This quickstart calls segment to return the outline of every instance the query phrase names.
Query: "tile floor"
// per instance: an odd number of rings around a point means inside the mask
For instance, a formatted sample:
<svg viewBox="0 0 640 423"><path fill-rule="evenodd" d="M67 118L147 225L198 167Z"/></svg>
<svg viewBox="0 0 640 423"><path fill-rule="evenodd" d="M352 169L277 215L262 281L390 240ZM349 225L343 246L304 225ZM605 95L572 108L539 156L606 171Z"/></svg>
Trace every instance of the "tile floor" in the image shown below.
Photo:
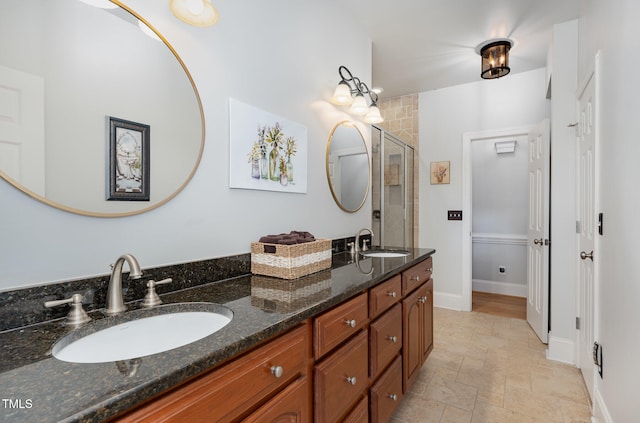
<svg viewBox="0 0 640 423"><path fill-rule="evenodd" d="M434 308L434 348L416 381L404 397L400 406L391 419L391 423L427 423L431 422L450 423L549 423L590 422L590 402L580 371L573 366L545 359L546 345L542 344L524 320L496 316L478 312L459 312Z"/></svg>

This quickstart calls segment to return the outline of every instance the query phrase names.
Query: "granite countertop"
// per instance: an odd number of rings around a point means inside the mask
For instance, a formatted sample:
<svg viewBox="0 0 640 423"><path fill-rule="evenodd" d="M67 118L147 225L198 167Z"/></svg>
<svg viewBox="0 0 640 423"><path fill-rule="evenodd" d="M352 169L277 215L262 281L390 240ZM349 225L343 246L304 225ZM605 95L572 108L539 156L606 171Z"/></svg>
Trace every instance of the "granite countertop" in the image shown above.
<svg viewBox="0 0 640 423"><path fill-rule="evenodd" d="M201 285L160 296L164 303L212 302L222 304L234 311L234 318L228 325L214 334L188 345L128 362L87 364L69 363L58 360L51 355L52 344L73 330L59 320L33 325L0 333L0 348L2 352L0 367L0 419L3 423L14 422L98 422L106 420L204 371L212 368L264 341L356 295L434 254L434 249L411 249L409 256L392 258L366 258L355 264L347 252L334 255L331 269L291 281L253 275L248 275ZM104 316L100 310L89 314L94 319L119 319ZM128 307L133 310L140 307L136 302Z"/></svg>

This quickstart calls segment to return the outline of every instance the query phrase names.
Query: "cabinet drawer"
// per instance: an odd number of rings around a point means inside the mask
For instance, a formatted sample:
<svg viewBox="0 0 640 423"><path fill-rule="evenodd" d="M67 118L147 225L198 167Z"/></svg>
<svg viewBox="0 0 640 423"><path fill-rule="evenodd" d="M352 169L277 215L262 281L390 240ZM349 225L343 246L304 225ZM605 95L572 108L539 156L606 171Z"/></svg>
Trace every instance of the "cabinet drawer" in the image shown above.
<svg viewBox="0 0 640 423"><path fill-rule="evenodd" d="M368 343L367 331L362 331L359 335L340 348L315 367L314 415L316 423L335 423L363 393L368 385Z"/></svg>
<svg viewBox="0 0 640 423"><path fill-rule="evenodd" d="M309 405L309 394L310 394L307 377L304 377L294 382L286 388L280 393L247 418L242 420L245 423L287 422L288 423L305 423L310 422Z"/></svg>
<svg viewBox="0 0 640 423"><path fill-rule="evenodd" d="M425 282L428 281L432 274L433 266L432 257L428 257L427 259L402 272L402 294L405 295Z"/></svg>
<svg viewBox="0 0 640 423"><path fill-rule="evenodd" d="M368 402L368 398L366 395L354 408L347 416L341 423L369 423Z"/></svg>
<svg viewBox="0 0 640 423"><path fill-rule="evenodd" d="M250 408L256 405L300 375L305 373L309 357L308 348L308 326L305 325L286 334L212 372L184 385L137 409L117 421L127 422L145 422L154 423L159 421L168 422L227 422L234 421ZM282 373L278 378L272 371L272 367L282 366Z"/></svg>
<svg viewBox="0 0 640 423"><path fill-rule="evenodd" d="M375 318L385 310L389 308L399 300L402 293L401 289L402 285L402 280L401 275L397 275L370 290L369 299L369 315L371 319Z"/></svg>
<svg viewBox="0 0 640 423"><path fill-rule="evenodd" d="M394 307L370 325L369 335L370 337L370 377L374 378L387 366L400 350L402 345L402 309L401 304L396 304Z"/></svg>
<svg viewBox="0 0 640 423"><path fill-rule="evenodd" d="M367 292L356 297L321 315L314 320L314 351L316 359L321 357L352 335L356 333L368 324Z"/></svg>
<svg viewBox="0 0 640 423"><path fill-rule="evenodd" d="M387 422L390 418L402 399L402 363L399 355L392 364L383 374L378 381L372 387L370 391L371 411L370 415L372 423Z"/></svg>

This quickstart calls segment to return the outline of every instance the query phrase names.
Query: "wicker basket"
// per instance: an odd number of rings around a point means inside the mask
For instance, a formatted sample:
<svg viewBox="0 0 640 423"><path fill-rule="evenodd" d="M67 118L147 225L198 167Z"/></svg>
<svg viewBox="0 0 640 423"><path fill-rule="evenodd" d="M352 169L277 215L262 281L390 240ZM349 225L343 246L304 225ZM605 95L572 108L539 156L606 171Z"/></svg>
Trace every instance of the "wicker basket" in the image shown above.
<svg viewBox="0 0 640 423"><path fill-rule="evenodd" d="M251 247L251 272L255 274L275 277L285 279L294 279L323 270L327 269L331 267L331 253L332 241L328 239L322 239L311 242L291 245L272 244L257 242L252 242Z"/></svg>

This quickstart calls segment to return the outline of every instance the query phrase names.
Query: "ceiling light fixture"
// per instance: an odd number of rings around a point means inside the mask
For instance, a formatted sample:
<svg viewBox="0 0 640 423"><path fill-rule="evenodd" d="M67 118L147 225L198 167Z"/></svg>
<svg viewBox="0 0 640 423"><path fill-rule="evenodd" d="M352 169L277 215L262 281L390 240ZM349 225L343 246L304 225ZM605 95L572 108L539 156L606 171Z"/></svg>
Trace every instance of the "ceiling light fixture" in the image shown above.
<svg viewBox="0 0 640 423"><path fill-rule="evenodd" d="M216 8L211 4L211 0L171 0L169 5L172 12L176 17L186 23L194 26L203 27L211 26L217 23L219 18L219 14Z"/></svg>
<svg viewBox="0 0 640 423"><path fill-rule="evenodd" d="M377 106L378 97L377 93L369 89L367 85L358 78L353 76L351 72L344 66L340 66L338 71L341 79L334 92L331 102L336 105L345 106L351 105L349 110L353 115L364 116L363 120L367 123L373 124L380 123L384 121ZM369 97L370 102L368 105L365 95Z"/></svg>
<svg viewBox="0 0 640 423"><path fill-rule="evenodd" d="M494 79L502 77L506 75L510 72L509 61L509 54L514 42L509 39L503 38L501 39L497 39L489 40L481 44L476 48L476 52L481 56L481 77L484 79Z"/></svg>

